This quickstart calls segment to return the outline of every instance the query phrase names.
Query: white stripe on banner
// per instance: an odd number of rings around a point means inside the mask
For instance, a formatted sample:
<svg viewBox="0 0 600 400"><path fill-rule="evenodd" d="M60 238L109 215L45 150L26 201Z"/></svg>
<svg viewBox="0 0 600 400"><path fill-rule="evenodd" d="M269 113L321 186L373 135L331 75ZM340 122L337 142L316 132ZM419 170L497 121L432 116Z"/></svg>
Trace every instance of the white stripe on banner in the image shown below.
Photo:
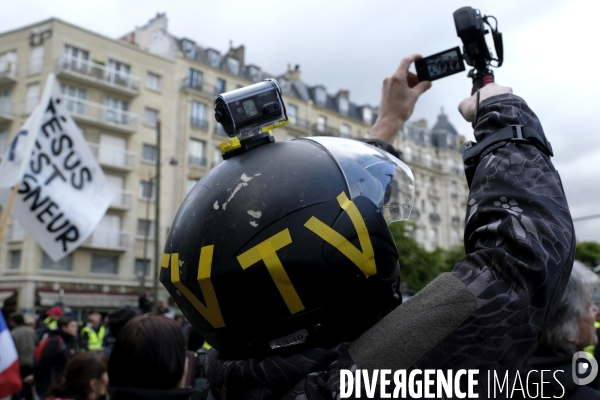
<svg viewBox="0 0 600 400"><path fill-rule="evenodd" d="M0 374L4 371L14 363L18 358L17 352L9 330L5 328L0 334Z"/></svg>

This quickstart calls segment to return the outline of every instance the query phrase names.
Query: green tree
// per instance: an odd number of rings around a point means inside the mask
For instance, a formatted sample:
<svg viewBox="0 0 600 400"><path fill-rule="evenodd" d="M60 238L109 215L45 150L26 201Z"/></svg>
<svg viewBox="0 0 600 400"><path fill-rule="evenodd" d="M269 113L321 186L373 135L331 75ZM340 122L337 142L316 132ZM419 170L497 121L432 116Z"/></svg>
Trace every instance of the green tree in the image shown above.
<svg viewBox="0 0 600 400"><path fill-rule="evenodd" d="M599 243L588 241L590 242L580 242L576 244L576 248L575 259L580 261L589 267L592 268L600 265L600 245Z"/></svg>
<svg viewBox="0 0 600 400"><path fill-rule="evenodd" d="M413 233L416 228L413 222L401 222L390 225L391 232L398 248L401 280L406 283L411 291L419 291L430 282L442 273L451 271L454 267L465 255L463 247L459 246L446 250L438 248L431 252L422 247L413 237Z"/></svg>

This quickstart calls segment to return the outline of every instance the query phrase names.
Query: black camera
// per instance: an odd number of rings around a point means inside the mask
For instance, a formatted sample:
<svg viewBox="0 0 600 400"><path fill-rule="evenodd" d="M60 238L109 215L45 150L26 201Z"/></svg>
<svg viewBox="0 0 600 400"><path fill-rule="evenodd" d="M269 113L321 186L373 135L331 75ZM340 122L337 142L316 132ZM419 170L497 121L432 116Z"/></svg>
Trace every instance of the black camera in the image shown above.
<svg viewBox="0 0 600 400"><path fill-rule="evenodd" d="M489 67L501 67L503 60L503 51L502 34L498 32L497 19L492 16L481 16L480 11L467 6L456 10L453 14L457 34L463 42L463 50L462 55L458 47L441 52L417 61L415 65L419 80L436 80L465 70L463 61L474 68L468 72L468 77L472 78L474 92L486 84L494 81L493 71ZM485 35L491 31L497 58L493 57L486 43ZM493 28L487 20L492 18L496 22ZM489 25L490 31L486 30L485 25ZM493 60L497 63L492 65Z"/></svg>

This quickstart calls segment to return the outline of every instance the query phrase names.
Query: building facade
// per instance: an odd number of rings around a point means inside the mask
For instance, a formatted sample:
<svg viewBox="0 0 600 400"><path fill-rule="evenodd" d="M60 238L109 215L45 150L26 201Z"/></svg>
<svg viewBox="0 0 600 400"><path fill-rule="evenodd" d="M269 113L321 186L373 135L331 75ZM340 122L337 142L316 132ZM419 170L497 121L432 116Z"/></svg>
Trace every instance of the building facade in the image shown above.
<svg viewBox="0 0 600 400"><path fill-rule="evenodd" d="M168 32L166 15L159 14L145 25L116 40L55 19L0 34L0 156L38 102L48 73L56 73L71 114L103 169L115 194L115 200L90 238L68 257L55 264L13 218L0 246L0 304L10 311L17 309L27 312L48 308L60 300L73 309L109 310L125 304L136 306L138 296L152 285L154 266L154 240L163 243L177 209L189 191L209 170L222 161L219 144L227 138L212 117L214 95L273 77L280 82L291 124L273 131L277 141L315 135L337 136L357 139L367 137L376 116L376 109L350 101L349 90L340 90L332 96L323 85L311 86L302 81L299 67L290 67L281 75L270 74L256 65L245 64L244 47L231 48L226 52L198 46L193 40L175 37ZM417 187L413 217L416 238L428 248L448 247L461 242L467 190L457 146L460 138L443 113L431 131L423 121L405 124L396 141L415 175ZM161 159L157 161L156 128L158 119L161 123ZM161 190L156 194L155 178L157 162L161 163ZM160 221L154 221L154 207L157 194L160 198ZM160 296L168 296L161 288Z"/></svg>

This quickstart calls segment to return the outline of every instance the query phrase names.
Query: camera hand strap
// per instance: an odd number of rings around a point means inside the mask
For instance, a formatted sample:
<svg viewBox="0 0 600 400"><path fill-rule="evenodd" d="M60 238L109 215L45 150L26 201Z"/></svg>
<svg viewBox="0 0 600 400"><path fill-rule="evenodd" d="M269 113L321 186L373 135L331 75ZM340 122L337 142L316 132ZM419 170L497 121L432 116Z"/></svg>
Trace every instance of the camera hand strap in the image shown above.
<svg viewBox="0 0 600 400"><path fill-rule="evenodd" d="M470 141L464 143L461 150L467 179L470 185L472 177L479 162L492 151L507 144L509 142L526 142L534 145L541 151L550 157L554 156L551 144L545 137L539 134L531 128L520 125L510 125L487 137L482 141L477 143Z"/></svg>

